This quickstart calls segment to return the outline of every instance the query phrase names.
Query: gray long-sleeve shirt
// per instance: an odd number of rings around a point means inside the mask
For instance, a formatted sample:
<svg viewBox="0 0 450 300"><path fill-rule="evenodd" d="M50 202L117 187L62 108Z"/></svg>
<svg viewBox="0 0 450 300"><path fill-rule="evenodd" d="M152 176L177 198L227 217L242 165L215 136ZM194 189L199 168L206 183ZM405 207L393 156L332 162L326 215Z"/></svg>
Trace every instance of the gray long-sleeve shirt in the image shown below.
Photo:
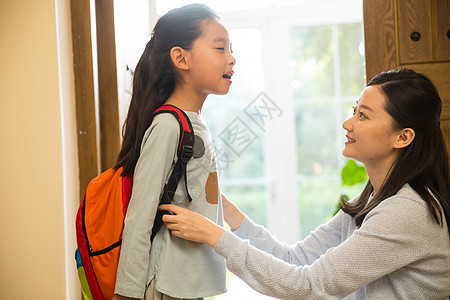
<svg viewBox="0 0 450 300"><path fill-rule="evenodd" d="M276 298L291 299L448 299L450 292L449 255L450 247L449 234L445 220L441 228L431 216L426 203L406 184L396 195L383 201L366 216L359 230L351 217L341 211L329 222L319 227L304 240L294 245L283 244L271 236L269 232L246 217L240 228L233 233L226 230L214 251L226 258L228 269L242 279L253 288L262 293Z"/></svg>
<svg viewBox="0 0 450 300"><path fill-rule="evenodd" d="M164 224L152 242L149 241L157 208L164 185L177 159L177 148L180 131L178 122L171 114L165 113L156 116L143 138L140 157L135 169L132 195L126 216L115 290L116 294L131 297L142 298L149 282L154 278L157 290L172 297L189 299L210 296L225 292L225 260L214 252L212 247L202 244L191 243L171 235ZM191 121L195 135L195 141L192 158L187 162L187 183L192 202L188 202L184 177L180 181L172 202L173 204L184 207L202 214L220 225L223 224L222 202L217 175L217 166L212 141L205 121L193 112L185 112Z"/></svg>

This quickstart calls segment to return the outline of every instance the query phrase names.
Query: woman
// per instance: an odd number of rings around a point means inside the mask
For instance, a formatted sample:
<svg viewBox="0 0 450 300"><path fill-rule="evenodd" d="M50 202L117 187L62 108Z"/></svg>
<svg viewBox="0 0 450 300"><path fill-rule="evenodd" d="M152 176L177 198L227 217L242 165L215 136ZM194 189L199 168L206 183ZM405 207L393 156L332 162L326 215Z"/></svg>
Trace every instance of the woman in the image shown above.
<svg viewBox="0 0 450 300"><path fill-rule="evenodd" d="M369 176L369 182L361 194L350 202L341 204L342 210L329 222L320 226L302 241L290 246L277 241L263 227L256 225L230 202L224 199L224 217L234 233L229 232L193 212L171 205L165 205L160 208L172 211L175 215L167 215L163 219L174 236L208 244L220 255L226 258L228 268L257 291L270 296L286 299L414 299L448 299L450 292L449 261L449 221L450 201L448 159L439 122L442 104L436 89L428 78L411 70L403 69L397 71L383 72L372 79L359 98L352 117L343 123L343 127L347 132L343 155L363 163Z"/></svg>

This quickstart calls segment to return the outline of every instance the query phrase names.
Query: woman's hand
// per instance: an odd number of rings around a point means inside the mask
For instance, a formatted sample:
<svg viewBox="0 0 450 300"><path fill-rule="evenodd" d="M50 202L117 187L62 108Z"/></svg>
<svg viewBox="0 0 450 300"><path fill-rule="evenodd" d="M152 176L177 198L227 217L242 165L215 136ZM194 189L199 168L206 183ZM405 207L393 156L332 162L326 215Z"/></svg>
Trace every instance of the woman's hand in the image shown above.
<svg viewBox="0 0 450 300"><path fill-rule="evenodd" d="M208 244L214 248L222 236L224 229L198 213L170 204L163 205L160 205L158 209L172 212L175 215L163 214L163 220L166 224L167 228L170 229L173 235L190 241Z"/></svg>
<svg viewBox="0 0 450 300"><path fill-rule="evenodd" d="M239 209L239 208L226 198L226 197L222 192L222 199L224 214L224 218L227 223L233 231L239 228L241 225L244 219L244 215Z"/></svg>

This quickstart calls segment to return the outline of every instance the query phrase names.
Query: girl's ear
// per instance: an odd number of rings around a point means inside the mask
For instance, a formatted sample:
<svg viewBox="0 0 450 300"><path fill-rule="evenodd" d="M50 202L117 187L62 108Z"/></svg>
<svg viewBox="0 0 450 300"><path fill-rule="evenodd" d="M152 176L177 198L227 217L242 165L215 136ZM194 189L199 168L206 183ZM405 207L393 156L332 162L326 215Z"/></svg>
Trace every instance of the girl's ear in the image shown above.
<svg viewBox="0 0 450 300"><path fill-rule="evenodd" d="M398 134L397 133L397 138L395 142L394 148L401 149L399 148L404 148L411 144L415 137L415 132L413 129L409 128L405 128L401 130L400 130Z"/></svg>
<svg viewBox="0 0 450 300"><path fill-rule="evenodd" d="M189 66L187 61L187 57L188 53L187 51L180 47L173 47L170 51L170 56L173 64L177 69L184 70L189 70Z"/></svg>

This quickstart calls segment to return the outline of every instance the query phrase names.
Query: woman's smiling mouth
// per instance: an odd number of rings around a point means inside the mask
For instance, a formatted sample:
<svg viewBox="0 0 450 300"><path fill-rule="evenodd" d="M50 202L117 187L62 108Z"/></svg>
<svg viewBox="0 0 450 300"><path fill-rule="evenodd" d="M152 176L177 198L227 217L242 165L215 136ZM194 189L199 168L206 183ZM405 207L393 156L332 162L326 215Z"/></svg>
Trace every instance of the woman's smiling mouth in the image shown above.
<svg viewBox="0 0 450 300"><path fill-rule="evenodd" d="M346 135L347 139L348 140L344 143L347 144L348 144L356 142L357 141L353 139L347 136Z"/></svg>

